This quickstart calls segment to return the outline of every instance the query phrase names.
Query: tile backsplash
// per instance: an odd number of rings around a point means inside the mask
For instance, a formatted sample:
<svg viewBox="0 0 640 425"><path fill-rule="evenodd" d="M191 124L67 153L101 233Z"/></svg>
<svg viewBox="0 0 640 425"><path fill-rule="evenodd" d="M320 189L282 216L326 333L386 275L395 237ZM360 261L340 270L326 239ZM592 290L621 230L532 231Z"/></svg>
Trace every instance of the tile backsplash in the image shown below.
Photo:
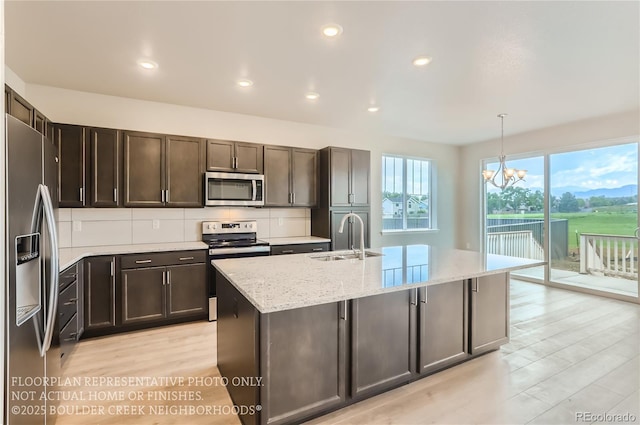
<svg viewBox="0 0 640 425"><path fill-rule="evenodd" d="M59 243L61 248L89 246L138 244L172 242L188 242L201 240L201 221L224 220L256 220L258 224L258 238L309 236L311 229L310 209L284 208L216 208L181 209L177 208L116 208L112 209L86 208L58 209L58 223Z"/></svg>

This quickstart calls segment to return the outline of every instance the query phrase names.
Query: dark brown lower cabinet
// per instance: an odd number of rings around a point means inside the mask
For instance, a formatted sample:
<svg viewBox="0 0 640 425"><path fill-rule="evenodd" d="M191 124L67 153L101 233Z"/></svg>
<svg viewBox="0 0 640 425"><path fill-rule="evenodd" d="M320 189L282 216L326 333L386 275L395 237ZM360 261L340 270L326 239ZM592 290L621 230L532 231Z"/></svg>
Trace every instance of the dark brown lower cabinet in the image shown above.
<svg viewBox="0 0 640 425"><path fill-rule="evenodd" d="M470 353L474 355L494 350L509 341L509 275L506 273L481 277L470 280L470 298L471 322Z"/></svg>
<svg viewBox="0 0 640 425"><path fill-rule="evenodd" d="M430 373L444 368L468 358L468 288L467 281L461 280L443 284L420 288L419 293L419 316L418 320L419 340L418 360L420 373Z"/></svg>
<svg viewBox="0 0 640 425"><path fill-rule="evenodd" d="M162 267L154 267L131 269L123 269L121 273L121 284L122 325L145 322L152 322L182 316L207 313L208 303L207 292L206 263L191 264Z"/></svg>
<svg viewBox="0 0 640 425"><path fill-rule="evenodd" d="M172 266L167 268L167 284L166 288L167 298L167 317L171 317L195 314L207 313L208 304L207 277L207 269L204 264L190 264L184 265Z"/></svg>
<svg viewBox="0 0 640 425"><path fill-rule="evenodd" d="M152 267L146 268L122 270L121 275L121 283L122 325L158 320L166 318L166 295L165 291L166 281L166 267Z"/></svg>
<svg viewBox="0 0 640 425"><path fill-rule="evenodd" d="M84 322L86 331L91 331L97 329L112 328L116 328L116 275L115 271L116 261L116 257L112 256L101 256L85 258L84 273L84 295L85 299L84 304Z"/></svg>
<svg viewBox="0 0 640 425"><path fill-rule="evenodd" d="M416 317L417 289L408 290L356 299L351 301L352 318L351 323L351 397L365 397L369 394L378 393L383 390L410 381L415 372L416 358Z"/></svg>

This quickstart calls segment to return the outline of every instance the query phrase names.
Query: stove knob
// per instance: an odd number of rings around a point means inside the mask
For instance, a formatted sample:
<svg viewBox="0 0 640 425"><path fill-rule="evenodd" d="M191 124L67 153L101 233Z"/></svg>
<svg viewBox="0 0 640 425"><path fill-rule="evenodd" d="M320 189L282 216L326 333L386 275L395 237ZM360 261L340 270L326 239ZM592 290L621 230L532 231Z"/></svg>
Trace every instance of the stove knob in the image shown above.
<svg viewBox="0 0 640 425"><path fill-rule="evenodd" d="M249 228L253 228L253 223L251 223L247 226L249 226Z"/></svg>

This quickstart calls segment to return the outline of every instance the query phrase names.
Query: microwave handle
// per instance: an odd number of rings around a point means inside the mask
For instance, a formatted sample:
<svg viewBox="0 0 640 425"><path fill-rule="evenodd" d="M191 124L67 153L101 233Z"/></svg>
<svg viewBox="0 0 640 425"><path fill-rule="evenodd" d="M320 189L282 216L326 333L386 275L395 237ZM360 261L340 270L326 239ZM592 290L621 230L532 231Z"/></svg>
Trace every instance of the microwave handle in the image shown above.
<svg viewBox="0 0 640 425"><path fill-rule="evenodd" d="M252 179L252 189L253 193L252 198L253 201L256 201L257 195L257 187L256 180L254 179Z"/></svg>

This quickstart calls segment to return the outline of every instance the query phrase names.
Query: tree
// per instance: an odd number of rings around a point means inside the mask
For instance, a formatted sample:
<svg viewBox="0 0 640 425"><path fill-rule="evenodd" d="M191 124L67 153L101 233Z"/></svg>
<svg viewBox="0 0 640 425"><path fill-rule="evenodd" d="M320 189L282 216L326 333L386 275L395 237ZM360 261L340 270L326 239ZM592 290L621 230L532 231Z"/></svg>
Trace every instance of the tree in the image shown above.
<svg viewBox="0 0 640 425"><path fill-rule="evenodd" d="M576 198L573 194L569 192L565 192L561 197L558 204L558 212L577 212L580 210L578 202Z"/></svg>
<svg viewBox="0 0 640 425"><path fill-rule="evenodd" d="M503 202L499 194L493 192L489 192L487 195L487 213L493 215L494 211L498 211L502 210Z"/></svg>

